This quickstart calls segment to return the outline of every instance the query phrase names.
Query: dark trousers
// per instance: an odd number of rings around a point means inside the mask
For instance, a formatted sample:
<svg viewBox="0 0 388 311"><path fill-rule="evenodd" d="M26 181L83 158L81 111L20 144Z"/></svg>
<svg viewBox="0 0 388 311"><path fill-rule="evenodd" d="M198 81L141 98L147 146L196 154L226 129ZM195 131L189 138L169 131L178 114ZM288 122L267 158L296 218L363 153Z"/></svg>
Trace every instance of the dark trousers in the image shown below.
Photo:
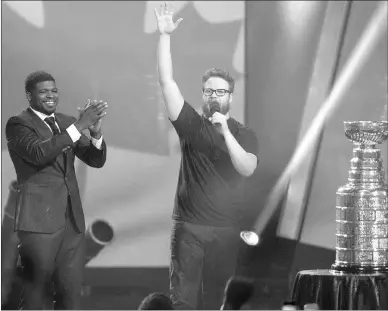
<svg viewBox="0 0 388 311"><path fill-rule="evenodd" d="M171 296L175 309L197 309L219 310L221 306L224 289L228 279L234 275L239 249L239 232L238 228L230 227L222 227L204 226L181 221L174 221L171 236L170 288Z"/></svg>
<svg viewBox="0 0 388 311"><path fill-rule="evenodd" d="M54 298L55 302L54 309L79 309L80 295L83 277L85 262L85 234L78 232L69 206L66 213L66 223L64 227L54 233L47 234L22 231L18 232L21 243L19 251L23 268L23 283L21 307L23 309L34 310L52 308Z"/></svg>

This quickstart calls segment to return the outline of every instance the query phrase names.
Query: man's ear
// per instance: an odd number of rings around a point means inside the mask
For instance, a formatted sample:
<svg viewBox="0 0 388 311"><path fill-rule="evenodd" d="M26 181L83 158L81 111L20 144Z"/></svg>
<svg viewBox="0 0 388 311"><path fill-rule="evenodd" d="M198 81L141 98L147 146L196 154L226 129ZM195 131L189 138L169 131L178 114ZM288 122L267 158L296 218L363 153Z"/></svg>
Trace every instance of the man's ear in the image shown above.
<svg viewBox="0 0 388 311"><path fill-rule="evenodd" d="M231 93L230 96L230 103L232 103L233 99L233 93Z"/></svg>
<svg viewBox="0 0 388 311"><path fill-rule="evenodd" d="M32 96L30 92L26 92L26 96L28 101L31 102L32 98Z"/></svg>

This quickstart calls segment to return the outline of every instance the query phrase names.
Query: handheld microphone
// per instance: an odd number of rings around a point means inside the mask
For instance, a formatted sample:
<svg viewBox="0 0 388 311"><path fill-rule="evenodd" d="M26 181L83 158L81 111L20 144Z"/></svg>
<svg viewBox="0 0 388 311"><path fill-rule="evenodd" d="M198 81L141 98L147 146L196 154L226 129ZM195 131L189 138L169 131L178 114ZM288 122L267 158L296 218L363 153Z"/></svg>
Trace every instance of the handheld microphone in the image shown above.
<svg viewBox="0 0 388 311"><path fill-rule="evenodd" d="M240 310L243 305L251 298L254 292L254 286L252 281L248 279L241 277L233 277L228 280L225 289L224 294L223 303L220 310Z"/></svg>
<svg viewBox="0 0 388 311"><path fill-rule="evenodd" d="M210 108L210 111L212 115L216 112L220 112L220 108L218 106L214 106Z"/></svg>
<svg viewBox="0 0 388 311"><path fill-rule="evenodd" d="M210 110L212 117L215 112L220 112L220 109L218 105L211 107ZM221 125L218 123L212 125L218 130L222 129L221 128Z"/></svg>

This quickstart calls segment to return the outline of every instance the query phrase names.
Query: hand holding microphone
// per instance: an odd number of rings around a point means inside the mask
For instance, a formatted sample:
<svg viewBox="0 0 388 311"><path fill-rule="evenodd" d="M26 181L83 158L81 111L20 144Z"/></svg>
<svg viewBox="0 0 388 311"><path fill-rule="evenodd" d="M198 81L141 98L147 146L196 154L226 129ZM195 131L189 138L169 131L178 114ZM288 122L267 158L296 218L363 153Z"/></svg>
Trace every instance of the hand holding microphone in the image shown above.
<svg viewBox="0 0 388 311"><path fill-rule="evenodd" d="M227 117L224 115L220 113L220 109L218 106L214 106L212 107L211 107L210 111L212 114L212 115L209 119L210 122L218 129L219 129L222 134L226 132L225 131L229 130L227 122Z"/></svg>
<svg viewBox="0 0 388 311"><path fill-rule="evenodd" d="M210 111L212 115L217 112L220 112L220 107L218 106L215 106L211 107Z"/></svg>

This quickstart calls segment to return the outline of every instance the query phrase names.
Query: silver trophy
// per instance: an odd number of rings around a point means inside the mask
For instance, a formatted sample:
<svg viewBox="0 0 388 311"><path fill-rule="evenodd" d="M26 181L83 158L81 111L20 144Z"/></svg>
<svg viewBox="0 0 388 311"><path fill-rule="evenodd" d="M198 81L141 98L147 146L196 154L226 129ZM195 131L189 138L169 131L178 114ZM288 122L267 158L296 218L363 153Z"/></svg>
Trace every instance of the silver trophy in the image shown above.
<svg viewBox="0 0 388 311"><path fill-rule="evenodd" d="M374 146L383 143L388 137L388 121L353 121L344 123L345 135L353 144L353 157L350 162L351 168L348 174L348 183L337 190L336 197L336 259L331 268L335 271L351 273L359 273L388 272L388 187L385 181L385 174L381 157L381 150Z"/></svg>

